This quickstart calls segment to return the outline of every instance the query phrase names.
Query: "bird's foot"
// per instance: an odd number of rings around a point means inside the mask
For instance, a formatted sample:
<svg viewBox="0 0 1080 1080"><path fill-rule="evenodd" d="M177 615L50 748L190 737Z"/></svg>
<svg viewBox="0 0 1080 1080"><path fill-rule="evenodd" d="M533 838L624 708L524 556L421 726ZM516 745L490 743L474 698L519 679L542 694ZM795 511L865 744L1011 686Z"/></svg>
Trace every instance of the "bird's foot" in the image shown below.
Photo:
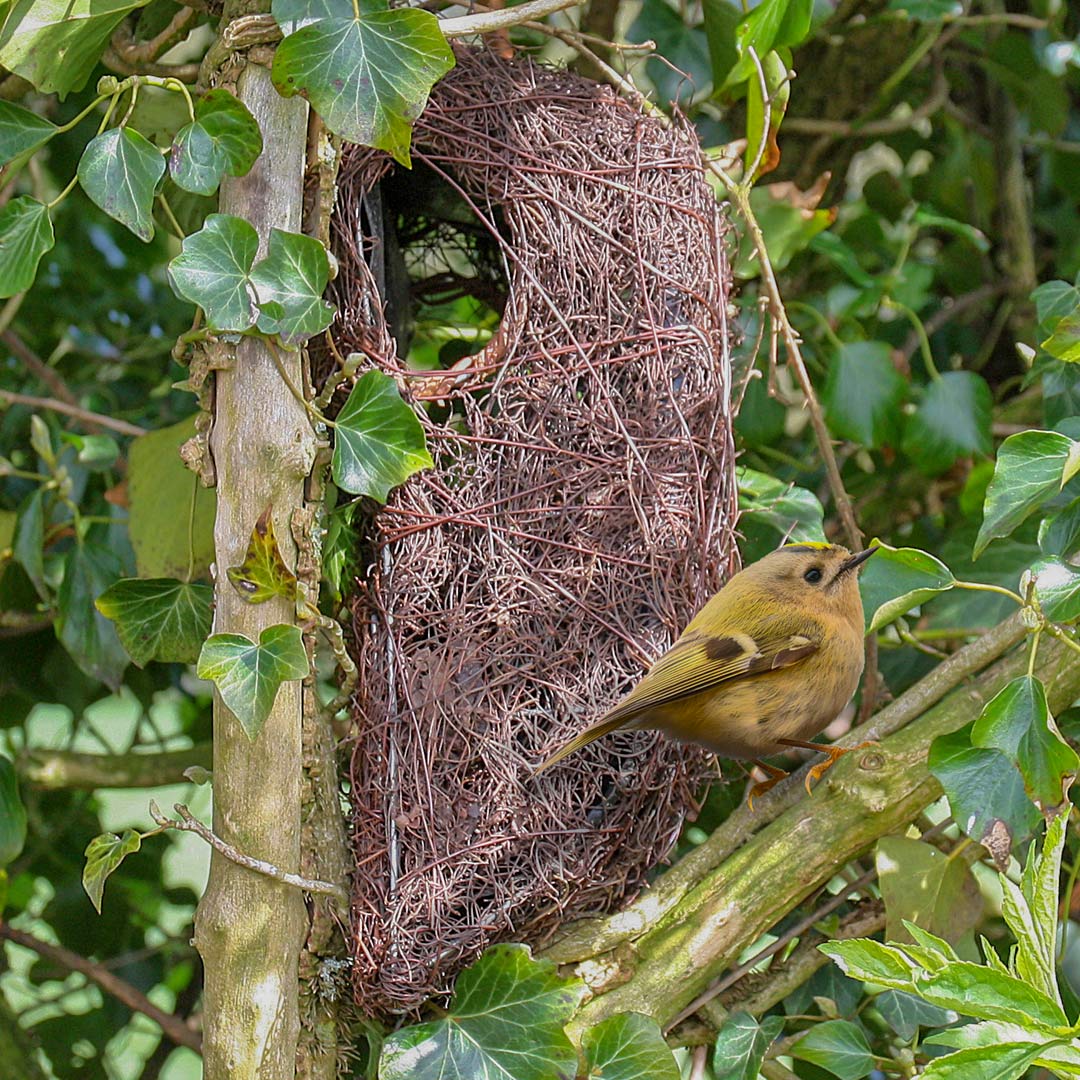
<svg viewBox="0 0 1080 1080"><path fill-rule="evenodd" d="M754 764L767 774L767 780L754 783L747 794L747 806L753 812L753 799L763 794L789 775L787 771L770 765L759 760L755 760Z"/></svg>
<svg viewBox="0 0 1080 1080"><path fill-rule="evenodd" d="M809 794L812 790L812 783L820 779L840 758L853 751L878 746L878 741L865 741L852 747L843 747L806 742L798 740L785 740L777 740L786 745L818 751L826 755L826 759L810 769L806 777L805 785Z"/></svg>

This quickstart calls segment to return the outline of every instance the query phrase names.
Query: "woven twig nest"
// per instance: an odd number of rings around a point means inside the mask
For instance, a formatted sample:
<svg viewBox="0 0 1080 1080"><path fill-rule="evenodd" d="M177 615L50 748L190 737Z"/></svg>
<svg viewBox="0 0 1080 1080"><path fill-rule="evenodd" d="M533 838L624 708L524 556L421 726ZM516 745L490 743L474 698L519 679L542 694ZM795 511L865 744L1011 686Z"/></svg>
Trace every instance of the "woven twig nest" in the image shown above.
<svg viewBox="0 0 1080 1080"><path fill-rule="evenodd" d="M731 434L724 226L689 126L666 127L594 82L520 58L508 62L484 51L459 50L457 67L437 85L415 129L412 156L467 202L473 221L456 227L478 291L504 290L502 326L486 347L449 374L408 372L396 355L370 269L367 200L393 167L383 154L352 147L344 159L333 229L338 260L339 349L363 351L412 391L436 465L402 487L373 522L375 558L353 602L361 672L351 772L355 989L358 1003L370 1014L400 1014L440 991L489 943L507 939L543 942L569 918L608 910L640 887L648 870L670 850L709 766L705 754L646 733L621 733L602 739L536 780L529 767L627 691L731 570L736 502ZM420 255L411 260L415 291L426 287L418 279L447 272ZM428 205L417 202L399 236L420 236Z"/></svg>

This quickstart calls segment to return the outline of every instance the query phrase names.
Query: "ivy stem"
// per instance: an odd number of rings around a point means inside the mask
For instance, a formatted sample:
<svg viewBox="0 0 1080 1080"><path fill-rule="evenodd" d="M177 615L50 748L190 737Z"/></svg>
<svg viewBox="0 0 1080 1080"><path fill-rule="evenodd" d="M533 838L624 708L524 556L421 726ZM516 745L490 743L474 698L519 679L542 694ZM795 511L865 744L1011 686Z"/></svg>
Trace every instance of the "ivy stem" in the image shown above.
<svg viewBox="0 0 1080 1080"><path fill-rule="evenodd" d="M275 341L269 335L264 338L276 368L287 388L294 397L305 409L312 419L331 428L336 428L336 424L328 419L306 399L293 382L284 367Z"/></svg>
<svg viewBox="0 0 1080 1080"><path fill-rule="evenodd" d="M1066 633L1061 630L1056 624L1049 622L1045 622L1042 627L1057 640L1079 654L1080 652L1080 644L1075 641Z"/></svg>
<svg viewBox="0 0 1080 1080"><path fill-rule="evenodd" d="M1037 656L1039 642L1043 627L1039 626L1034 631L1032 635L1028 663L1027 675L1029 679L1034 678L1035 665Z"/></svg>
<svg viewBox="0 0 1080 1080"><path fill-rule="evenodd" d="M882 306L900 312L909 320L918 339L921 355L928 374L935 381L940 381L941 377L933 358L930 342L922 321L913 309L899 301L887 297L882 300Z"/></svg>
<svg viewBox="0 0 1080 1080"><path fill-rule="evenodd" d="M992 592L1009 597L1022 607L1026 606L1024 599L1016 592L1005 587L986 583L962 581L958 580L954 582L953 587L967 590Z"/></svg>
<svg viewBox="0 0 1080 1080"><path fill-rule="evenodd" d="M182 241L186 238L186 234L176 218L166 197L164 191L157 193L157 198L164 214L173 230L176 237Z"/></svg>
<svg viewBox="0 0 1080 1080"><path fill-rule="evenodd" d="M844 344L832 328L824 314L810 304L799 301L788 301L788 310L799 311L812 316L819 325L832 347L838 352L842 350Z"/></svg>

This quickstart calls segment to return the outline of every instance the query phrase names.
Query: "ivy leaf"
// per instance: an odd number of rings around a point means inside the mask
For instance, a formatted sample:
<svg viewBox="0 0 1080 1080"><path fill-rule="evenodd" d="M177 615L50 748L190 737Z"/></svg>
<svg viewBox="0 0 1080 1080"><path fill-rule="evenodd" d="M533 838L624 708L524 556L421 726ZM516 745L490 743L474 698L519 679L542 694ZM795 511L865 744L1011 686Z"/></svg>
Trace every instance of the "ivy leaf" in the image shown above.
<svg viewBox="0 0 1080 1080"><path fill-rule="evenodd" d="M118 580L96 599L95 605L100 613L115 624L121 642L135 664L142 669L150 661L196 663L203 642L211 632L213 591L209 585L185 583L171 578L137 579Z"/></svg>
<svg viewBox="0 0 1080 1080"><path fill-rule="evenodd" d="M29 80L40 93L58 93L62 100L69 91L81 89L97 63L114 30L132 10L144 6L148 0L88 0L75 4L68 0L17 0L6 6L6 17L0 20L0 66Z"/></svg>
<svg viewBox="0 0 1080 1080"><path fill-rule="evenodd" d="M1034 511L1050 498L1058 494L1064 486L1080 469L1080 443L1054 431L1028 430L1009 436L999 448L993 476L987 489L982 522L974 546L973 554L976 559L993 539L1007 536Z"/></svg>
<svg viewBox="0 0 1080 1080"><path fill-rule="evenodd" d="M971 737L973 746L999 750L1015 763L1021 772L1028 795L1045 814L1060 806L1080 766L1080 759L1072 748L1062 739L1050 714L1042 681L1027 675L1014 679L987 704L973 726Z"/></svg>
<svg viewBox="0 0 1080 1080"><path fill-rule="evenodd" d="M577 1053L563 1030L583 998L584 988L580 980L560 978L552 961L533 959L527 946L503 943L489 948L478 961L459 976L449 1014L441 1019L404 1028L386 1038L379 1064L379 1080L549 1080L557 1076L575 1077L578 1063Z"/></svg>
<svg viewBox="0 0 1080 1080"><path fill-rule="evenodd" d="M939 737L932 743L927 766L941 784L949 801L952 816L964 833L988 848L999 870L1007 867L1012 848L1032 836L1041 823L1041 815L1025 792L1023 779L1013 762L1000 751L972 746L971 739L974 721L959 730Z"/></svg>
<svg viewBox="0 0 1080 1080"><path fill-rule="evenodd" d="M240 596L246 601L253 604L262 603L276 596L282 596L293 602L297 597L297 580L295 575L287 566L277 544L272 517L272 506L268 505L257 520L242 565L227 568L227 576Z"/></svg>
<svg viewBox="0 0 1080 1080"><path fill-rule="evenodd" d="M937 595L952 588L956 580L947 566L932 555L914 548L895 548L876 539L871 543L878 548L876 555L868 562L860 576L859 584L863 602L867 633L873 632Z"/></svg>
<svg viewBox="0 0 1080 1080"><path fill-rule="evenodd" d="M1038 545L1045 554L1065 557L1074 553L1080 545L1080 498L1076 498L1055 513L1043 518L1039 523Z"/></svg>
<svg viewBox="0 0 1080 1080"><path fill-rule="evenodd" d="M17 196L9 201L0 211L0 298L5 298L26 290L34 283L40 258L54 246L54 234L48 207L28 196Z"/></svg>
<svg viewBox="0 0 1080 1080"><path fill-rule="evenodd" d="M137 852L141 845L141 835L133 829L127 829L121 836L111 833L104 833L92 839L85 850L85 863L82 875L82 885L100 915L105 881L119 866L127 855Z"/></svg>
<svg viewBox="0 0 1080 1080"><path fill-rule="evenodd" d="M903 450L920 471L930 476L946 471L958 458L975 454L990 454L992 447L990 427L992 396L987 382L974 372L952 371L930 382L916 413L907 419L902 442Z"/></svg>
<svg viewBox="0 0 1080 1080"><path fill-rule="evenodd" d="M1039 559L1028 570L1035 583L1035 595L1046 617L1056 622L1071 623L1080 619L1080 570L1055 558Z"/></svg>
<svg viewBox="0 0 1080 1080"><path fill-rule="evenodd" d="M258 123L245 105L225 89L213 89L200 98L195 107L195 120L187 124L178 131L171 146L168 165L170 174L177 186L196 194L213 195L225 175L243 176L250 170L263 148L262 136Z"/></svg>
<svg viewBox="0 0 1080 1080"><path fill-rule="evenodd" d="M759 1024L756 1018L743 1011L737 1011L728 1016L718 1034L715 1046L713 1065L715 1080L757 1080L761 1064L769 1047L782 1030L784 1025L783 1016L768 1016Z"/></svg>
<svg viewBox="0 0 1080 1080"><path fill-rule="evenodd" d="M108 215L125 226L143 241L149 241L154 236L153 203L156 187L167 166L160 151L140 133L125 127L112 129L98 135L88 143L80 159L77 171L79 182L89 198Z"/></svg>
<svg viewBox="0 0 1080 1080"><path fill-rule="evenodd" d="M629 1012L613 1016L586 1031L582 1039L582 1048L586 1066L585 1073L586 1077L601 1077L605 1080L681 1080L681 1071L655 1020L640 1013Z"/></svg>
<svg viewBox="0 0 1080 1080"><path fill-rule="evenodd" d="M138 437L131 444L128 451L128 532L135 553L138 575L147 578L175 578L207 574L214 557L213 527L216 510L215 489L203 487L194 473L185 467L179 453L181 445L195 434L195 416Z"/></svg>
<svg viewBox="0 0 1080 1080"><path fill-rule="evenodd" d="M258 235L250 222L232 215L210 214L200 231L184 238L181 253L170 262L168 269L170 281L177 294L202 308L211 328L221 331L244 332L254 325L257 315L254 289L249 275L258 250Z"/></svg>
<svg viewBox="0 0 1080 1080"><path fill-rule="evenodd" d="M366 495L384 504L391 488L398 486L419 470L433 466L421 424L412 409L402 400L394 379L379 371L368 371L357 381L336 420L332 467L333 480L338 487L353 494Z"/></svg>
<svg viewBox="0 0 1080 1080"><path fill-rule="evenodd" d="M276 50L272 67L272 82L283 96L304 95L332 132L348 141L387 150L399 163L409 167L412 124L425 107L432 85L455 65L452 51L432 13L415 9L387 10L385 0L363 0L356 15L351 0L325 0L321 8L326 15L288 35ZM275 0L271 8L280 25L288 22L292 6Z"/></svg>
<svg viewBox="0 0 1080 1080"><path fill-rule="evenodd" d="M789 1052L794 1057L820 1066L843 1080L863 1080L873 1067L873 1059L866 1036L861 1027L850 1021L837 1019L816 1024L792 1046Z"/></svg>
<svg viewBox="0 0 1080 1080"><path fill-rule="evenodd" d="M7 101L0 100L0 166L5 165L21 155L29 155L47 143L56 131L56 126L46 119L31 111Z"/></svg>
<svg viewBox="0 0 1080 1080"><path fill-rule="evenodd" d="M279 624L264 629L257 644L245 635L229 633L214 634L204 642L198 661L197 671L198 677L214 681L225 704L233 712L250 740L256 739L272 708L282 682L302 679L308 674L309 664L300 629L294 625Z"/></svg>
<svg viewBox="0 0 1080 1080"><path fill-rule="evenodd" d="M27 826L26 811L19 794L17 774L14 765L8 758L0 756L0 868L8 866L22 851L25 843Z"/></svg>
<svg viewBox="0 0 1080 1080"><path fill-rule="evenodd" d="M12 543L14 558L23 568L41 598L48 601L51 595L45 579L44 558L44 539L45 527L44 490L39 487L28 496L20 507Z"/></svg>
<svg viewBox="0 0 1080 1080"><path fill-rule="evenodd" d="M908 992L899 990L886 990L876 996L873 1003L884 1019L902 1040L909 1041L914 1038L921 1027L941 1027L956 1023L959 1017L955 1011L943 1009L926 1003L920 998Z"/></svg>
<svg viewBox="0 0 1080 1080"><path fill-rule="evenodd" d="M746 467L737 468L740 514L753 515L755 520L768 524L792 542L819 541L824 538L823 509L820 502L812 492L778 480L768 475Z"/></svg>
<svg viewBox="0 0 1080 1080"><path fill-rule="evenodd" d="M1017 1080L1026 1075L1030 1066L1046 1052L1054 1043L1027 1043L1001 1043L997 1045L963 1050L932 1060L920 1074L923 1080Z"/></svg>
<svg viewBox="0 0 1080 1080"><path fill-rule="evenodd" d="M1057 280L1044 283L1033 290L1029 297L1035 303L1038 323L1043 330L1051 333L1061 319L1070 315L1080 309L1080 289L1064 281Z"/></svg>
<svg viewBox="0 0 1080 1080"><path fill-rule="evenodd" d="M123 673L129 662L129 658L119 639L115 627L94 608L94 599L120 578L123 569L118 556L109 548L86 542L77 544L65 555L64 576L58 592L57 636L81 670L115 690L119 689Z"/></svg>
<svg viewBox="0 0 1080 1080"><path fill-rule="evenodd" d="M831 362L822 398L830 429L839 437L873 448L895 441L898 435L898 415L907 392L907 383L891 362L889 346L877 341L845 342Z"/></svg>
<svg viewBox="0 0 1080 1080"><path fill-rule="evenodd" d="M886 940L898 942L911 941L911 935L903 925L906 920L954 944L976 925L982 913L982 896L971 870L964 860L950 859L934 847L922 841L902 836L892 836L879 839L876 850L876 861L886 913Z"/></svg>
<svg viewBox="0 0 1080 1080"><path fill-rule="evenodd" d="M257 292L259 306L258 329L267 334L277 333L286 345L304 341L327 328L333 320L335 308L322 298L329 278L329 263L325 247L314 237L285 232L275 228L271 230L267 257L256 265L251 274L251 281Z"/></svg>

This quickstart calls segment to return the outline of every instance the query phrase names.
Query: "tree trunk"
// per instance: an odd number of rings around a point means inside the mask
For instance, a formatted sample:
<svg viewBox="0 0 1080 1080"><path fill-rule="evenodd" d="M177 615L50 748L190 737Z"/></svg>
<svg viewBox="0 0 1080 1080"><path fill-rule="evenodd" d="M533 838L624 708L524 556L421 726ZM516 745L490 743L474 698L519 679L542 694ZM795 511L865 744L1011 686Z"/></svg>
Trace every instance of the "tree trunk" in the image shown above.
<svg viewBox="0 0 1080 1080"><path fill-rule="evenodd" d="M293 1080L298 1034L297 963L306 923L303 895L296 889L236 865L214 851L207 890L197 910L195 942L204 962L204 1076L210 1080ZM303 506L303 483L313 464L315 437L303 407L291 394L264 343L247 337L235 345L211 345L211 364L217 368L211 445L217 480L215 632L238 632L254 640L270 625L296 621L292 604L280 597L259 605L246 604L226 579L225 568L241 563L258 515L272 502L276 535L288 565L296 560L290 527L291 513ZM300 866L301 730L301 684L283 683L258 739L250 742L234 716L215 694L213 776L215 833L241 851L296 873ZM243 216L257 228L263 253L272 227L300 230L307 107L300 97L287 100L276 94L267 69L247 63L239 76L237 94L260 123L265 149L249 175L222 184L221 212ZM293 385L303 386L301 353L280 351Z"/></svg>

